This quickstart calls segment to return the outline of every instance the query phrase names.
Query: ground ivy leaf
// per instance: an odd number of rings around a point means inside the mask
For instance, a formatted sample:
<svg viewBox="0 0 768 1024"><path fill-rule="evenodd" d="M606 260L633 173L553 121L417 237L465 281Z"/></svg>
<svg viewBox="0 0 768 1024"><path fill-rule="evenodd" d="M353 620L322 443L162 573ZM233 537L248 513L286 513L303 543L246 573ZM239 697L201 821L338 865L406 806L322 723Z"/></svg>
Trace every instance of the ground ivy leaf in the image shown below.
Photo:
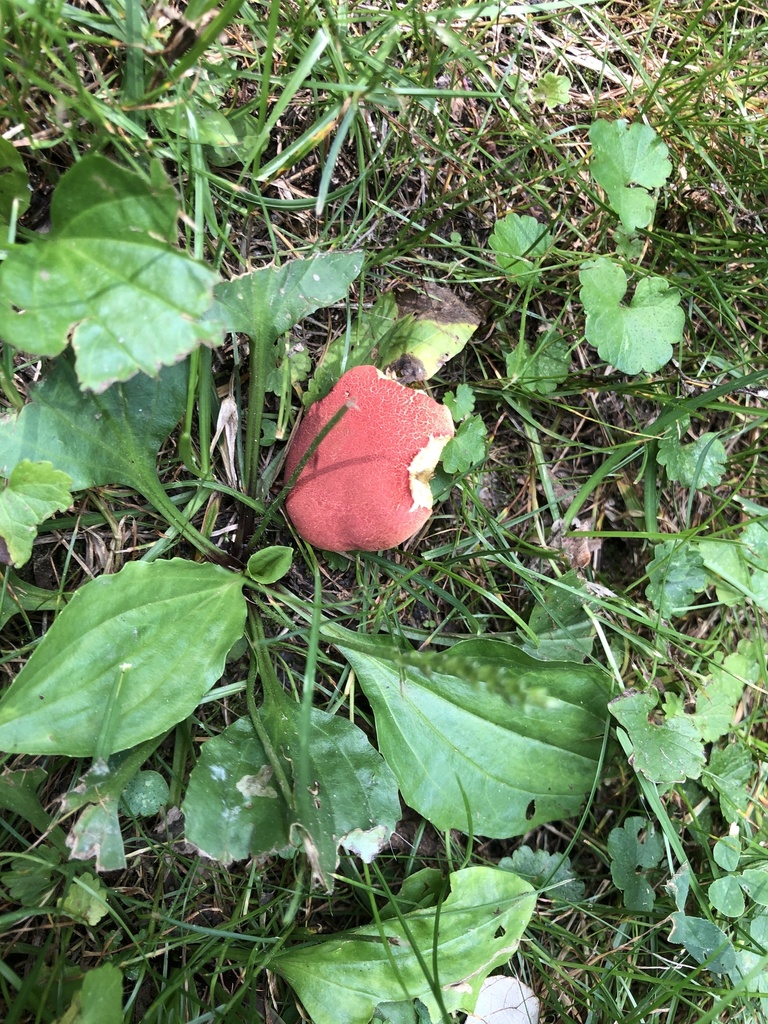
<svg viewBox="0 0 768 1024"><path fill-rule="evenodd" d="M116 384L100 395L81 393L70 359L62 358L56 362L44 380L33 389L31 399L18 415L0 419L0 475L6 476L20 460L48 461L72 478L72 490L111 484L129 485L146 494L148 482L157 486L156 459L159 448L178 421L184 409L188 372L187 364L165 368L156 380L141 375L124 384Z"/></svg>
<svg viewBox="0 0 768 1024"><path fill-rule="evenodd" d="M594 150L589 173L604 190L611 205L618 215L627 231L646 227L652 219L656 203L652 190L662 187L671 173L672 167L668 157L668 148L651 127L640 123L629 125L623 118L612 122L600 119L592 124L588 134Z"/></svg>
<svg viewBox="0 0 768 1024"><path fill-rule="evenodd" d="M26 352L50 356L63 352L70 338L77 357L77 376L82 386L100 393L114 382L127 380L140 371L155 377L161 367L176 363L200 344L218 344L222 333L216 325L199 321L211 304L216 274L174 247L177 201L170 183L155 176L153 182L96 154L85 157L63 176L52 200L50 233L12 251L0 268L0 313L5 341Z"/></svg>
<svg viewBox="0 0 768 1024"><path fill-rule="evenodd" d="M38 847L32 852L11 860L10 869L0 873L0 883L6 891L7 897L24 907L39 908L43 905L43 901L52 894L56 884L53 880L53 870L60 864L61 856L56 849L44 845Z"/></svg>
<svg viewBox="0 0 768 1024"><path fill-rule="evenodd" d="M751 579L741 542L702 540L697 545L705 566L713 579L716 589L718 601L728 607L741 604L750 596Z"/></svg>
<svg viewBox="0 0 768 1024"><path fill-rule="evenodd" d="M387 637L369 637L328 625L322 631L345 654L373 708L379 746L396 777L406 802L439 829L456 828L479 835L504 838L525 833L540 823L576 814L597 773L605 725L605 708L610 684L605 674L591 665L537 661L509 643L493 640L466 640L435 656L425 652L401 651Z"/></svg>
<svg viewBox="0 0 768 1024"><path fill-rule="evenodd" d="M483 421L479 416L473 415L461 423L454 437L447 442L442 450L441 461L444 471L450 474L465 474L474 466L483 461L486 453L486 439L487 429Z"/></svg>
<svg viewBox="0 0 768 1024"><path fill-rule="evenodd" d="M710 921L695 917L690 917L681 912L676 912L671 915L673 926L669 936L669 942L683 945L699 964L706 964L708 970L718 974L729 973L736 965L735 951L732 943L721 929Z"/></svg>
<svg viewBox="0 0 768 1024"><path fill-rule="evenodd" d="M639 281L629 306L620 303L627 290L628 279L621 266L604 257L584 262L579 274L581 284L580 297L586 312L586 336L589 344L596 348L600 357L624 373L635 374L641 371L655 372L667 363L673 354L673 347L681 341L685 318L680 303L680 293L663 278L650 276Z"/></svg>
<svg viewBox="0 0 768 1024"><path fill-rule="evenodd" d="M241 718L203 744L199 758L191 773L183 806L186 838L204 855L225 865L251 856L260 860L268 855L289 851L292 845L289 836L289 811L263 747L250 721Z"/></svg>
<svg viewBox="0 0 768 1024"><path fill-rule="evenodd" d="M649 582L645 592L648 599L664 619L685 613L690 606L695 596L707 587L707 577L702 556L694 546L685 542L671 540L654 545L654 556L647 568Z"/></svg>
<svg viewBox="0 0 768 1024"><path fill-rule="evenodd" d="M17 203L17 215L21 216L28 209L30 202L30 191L28 177L24 163L20 154L10 141L0 137L0 225L9 225L15 199ZM0 243L4 243L6 238L1 238Z"/></svg>
<svg viewBox="0 0 768 1024"><path fill-rule="evenodd" d="M570 90L572 83L568 77L548 72L540 77L535 87L531 92L531 96L534 101L543 103L548 110L553 110L568 103L570 99Z"/></svg>
<svg viewBox="0 0 768 1024"><path fill-rule="evenodd" d="M717 486L721 481L725 471L725 465L727 457L724 445L717 434L708 432L702 435L694 442L682 445L676 436L662 439L659 444L657 459L658 463L664 466L670 480L680 483L684 486L700 489L708 485Z"/></svg>
<svg viewBox="0 0 768 1024"><path fill-rule="evenodd" d="M756 682L760 675L760 665L756 662L752 645L742 641L739 645L740 649L726 657L720 665L713 664L711 677L704 685L697 696L695 718L697 727L703 740L707 742L713 742L728 733L733 722L736 707L742 696L745 687Z"/></svg>
<svg viewBox="0 0 768 1024"><path fill-rule="evenodd" d="M567 378L571 362L570 347L562 338L555 334L549 334L538 341L533 353L525 340L521 340L512 352L506 355L506 374L511 382L537 394L547 395L553 393L562 382Z"/></svg>
<svg viewBox="0 0 768 1024"><path fill-rule="evenodd" d="M31 556L33 542L37 533L37 526L57 511L64 511L72 504L70 489L72 481L67 474L54 469L50 462L32 462L23 459L12 470L5 486L0 492L0 544L4 543L9 557L6 561L18 566L24 564Z"/></svg>
<svg viewBox="0 0 768 1024"><path fill-rule="evenodd" d="M623 826L614 828L608 836L608 851L611 857L611 875L615 885L622 891L625 907L634 911L651 912L654 902L654 891L645 878L645 872L657 866L663 857L664 847L661 836L656 833L652 822L640 817L626 818Z"/></svg>
<svg viewBox="0 0 768 1024"><path fill-rule="evenodd" d="M191 713L222 672L226 653L242 634L246 609L241 577L213 565L176 560L128 563L118 574L96 578L82 586L62 610L0 701L0 750L32 754L53 753L85 757L94 756L101 743L103 757L161 734Z"/></svg>
<svg viewBox="0 0 768 1024"><path fill-rule="evenodd" d="M631 762L636 770L655 783L670 784L700 777L705 760L701 740L693 717L667 703L663 717L654 714L658 701L658 690L645 692L627 691L610 702L609 707L612 714L628 733L633 747Z"/></svg>
<svg viewBox="0 0 768 1024"><path fill-rule="evenodd" d="M522 283L539 280L541 261L554 240L552 234L532 216L511 213L496 222L488 241L495 254L497 262L508 278Z"/></svg>
<svg viewBox="0 0 768 1024"><path fill-rule="evenodd" d="M494 968L506 963L517 947L535 906L535 896L529 884L512 873L488 867L470 867L450 874L451 893L439 909L439 929L436 908L415 910L404 917L408 930L396 919L350 931L344 935L280 951L270 962L271 968L288 981L297 994L314 1024L368 1024L379 1003L421 999L426 1005L432 1020L438 1020L441 1013L422 963L436 964L439 974L433 981L440 988L446 1011L473 1010L483 981Z"/></svg>

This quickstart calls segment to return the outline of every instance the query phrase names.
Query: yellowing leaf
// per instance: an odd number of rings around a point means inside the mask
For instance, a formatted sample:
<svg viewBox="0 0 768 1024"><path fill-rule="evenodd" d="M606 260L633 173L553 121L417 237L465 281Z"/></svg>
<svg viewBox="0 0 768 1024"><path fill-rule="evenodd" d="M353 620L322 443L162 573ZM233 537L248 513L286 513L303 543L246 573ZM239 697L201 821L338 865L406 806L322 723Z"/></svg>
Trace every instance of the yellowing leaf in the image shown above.
<svg viewBox="0 0 768 1024"><path fill-rule="evenodd" d="M15 466L8 478L6 487L0 493L0 546L5 545L7 557L0 550L0 561L19 566L25 563L31 555L37 526L57 511L65 511L73 501L70 491L72 480L67 474L54 469L51 463L23 460Z"/></svg>

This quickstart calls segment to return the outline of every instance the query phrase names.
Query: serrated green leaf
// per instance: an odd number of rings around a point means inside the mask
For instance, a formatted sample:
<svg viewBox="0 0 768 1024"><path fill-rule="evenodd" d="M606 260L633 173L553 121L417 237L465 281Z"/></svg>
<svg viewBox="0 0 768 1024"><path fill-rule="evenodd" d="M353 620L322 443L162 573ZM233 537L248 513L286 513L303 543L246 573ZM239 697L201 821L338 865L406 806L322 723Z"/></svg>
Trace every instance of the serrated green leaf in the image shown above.
<svg viewBox="0 0 768 1024"><path fill-rule="evenodd" d="M567 379L571 362L570 347L559 335L546 335L539 342L532 353L525 340L521 340L512 352L506 355L506 374L510 381L534 393L545 395L553 393L562 382Z"/></svg>
<svg viewBox="0 0 768 1024"><path fill-rule="evenodd" d="M15 200L17 204L17 215L21 216L30 206L30 192L27 172L20 154L10 141L0 137L0 225L9 225ZM5 238L0 237L0 244L4 244Z"/></svg>
<svg viewBox="0 0 768 1024"><path fill-rule="evenodd" d="M217 566L177 560L128 563L118 574L100 577L83 585L55 620L0 702L0 749L15 753L57 753L72 756L94 756L101 743L103 757L161 734L188 715L221 674L229 647L242 635L246 609L241 578Z"/></svg>
<svg viewBox="0 0 768 1024"><path fill-rule="evenodd" d="M322 632L345 654L373 708L379 747L396 776L406 802L440 829L456 828L490 837L508 837L526 832L542 822L575 814L593 783L601 750L609 682L602 670L579 664L536 661L509 643L491 640L466 640L435 656L423 652L401 651L386 637L368 637L328 625Z"/></svg>
<svg viewBox="0 0 768 1024"><path fill-rule="evenodd" d="M13 467L22 460L48 461L71 478L73 491L107 484L132 486L145 495L157 482L155 464L159 448L178 421L184 409L188 372L186 363L162 370L157 380L141 375L124 384L116 384L100 395L81 393L71 362L67 358L58 360L43 382L34 388L30 400L19 415L0 419L0 475L7 476Z"/></svg>
<svg viewBox="0 0 768 1024"><path fill-rule="evenodd" d="M561 902L579 902L584 898L585 886L574 870L569 858L559 854L551 854L544 850L535 850L527 846L522 846L513 852L512 856L502 858L498 864L498 868L511 871L527 881L548 898Z"/></svg>
<svg viewBox="0 0 768 1024"><path fill-rule="evenodd" d="M680 303L680 293L663 278L649 276L641 279L628 306L621 303L627 289L628 279L619 265L604 257L584 262L579 274L581 284L580 297L586 312L586 336L589 344L596 348L600 357L624 373L635 374L641 371L655 372L667 363L673 354L673 347L681 341L685 318Z"/></svg>
<svg viewBox="0 0 768 1024"><path fill-rule="evenodd" d="M611 874L614 884L623 892L624 906L634 911L651 912L654 902L654 892L647 880L645 873L658 865L663 856L664 848L661 836L656 833L652 822L640 817L631 817L626 819L623 826L614 828L608 836L608 851L611 857Z"/></svg>
<svg viewBox="0 0 768 1024"><path fill-rule="evenodd" d="M572 83L568 77L548 72L540 77L535 87L531 92L531 96L534 101L543 103L548 110L553 110L560 106L566 105L570 100L570 90Z"/></svg>
<svg viewBox="0 0 768 1024"><path fill-rule="evenodd" d="M24 564L31 557L33 543L37 533L37 526L56 512L65 510L72 504L71 486L73 481L67 474L53 468L51 462L32 462L23 459L12 469L5 486L0 492L0 546L4 543L9 557L0 560L19 566Z"/></svg>
<svg viewBox="0 0 768 1024"><path fill-rule="evenodd" d="M668 157L668 148L651 127L640 123L629 125L626 120L620 119L613 122L598 120L590 127L589 137L594 150L589 170L593 178L604 190L612 207L619 216L627 231L646 227L652 219L657 201L651 190L661 188L671 173L672 167Z"/></svg>
<svg viewBox="0 0 768 1024"><path fill-rule="evenodd" d="M744 898L737 878L732 875L726 875L715 880L708 888L707 893L709 901L713 908L727 917L738 918L744 914L746 907Z"/></svg>
<svg viewBox="0 0 768 1024"><path fill-rule="evenodd" d="M420 999L426 1004L432 1020L439 1019L440 1009L422 964L435 964L439 974L433 979L448 1012L473 1009L482 983L492 969L506 962L515 950L534 909L535 898L528 883L511 873L487 867L470 867L450 874L451 893L439 909L439 931L435 908L416 910L404 916L407 929L396 919L349 931L345 935L280 951L271 961L271 967L286 980L297 993L314 1024L368 1024L378 1003Z"/></svg>
<svg viewBox="0 0 768 1024"><path fill-rule="evenodd" d="M155 176L152 183L98 155L88 155L63 176L52 200L50 233L12 251L0 269L0 313L5 341L23 351L45 356L59 355L70 341L77 357L77 376L82 386L100 393L115 381L126 381L140 371L155 377L162 366L173 365L201 344L216 345L222 340L219 327L199 321L211 304L216 274L175 248L177 201L170 183Z"/></svg>
<svg viewBox="0 0 768 1024"><path fill-rule="evenodd" d="M654 783L670 784L700 777L705 760L701 740L693 717L667 702L663 717L655 710L658 703L658 690L646 692L627 691L610 702L609 710L628 733L633 747L631 762L636 770Z"/></svg>
<svg viewBox="0 0 768 1024"><path fill-rule="evenodd" d="M458 385L455 393L449 391L443 397L443 403L449 410L455 422L458 423L467 418L472 414L475 404L475 394L472 388L466 383L462 383Z"/></svg>
<svg viewBox="0 0 768 1024"><path fill-rule="evenodd" d="M153 770L145 770L137 773L127 784L122 794L122 803L126 811L134 817L144 818L156 815L168 804L170 793L167 781L157 772Z"/></svg>
<svg viewBox="0 0 768 1024"><path fill-rule="evenodd" d="M702 556L692 544L671 539L654 546L654 556L647 568L649 582L645 592L648 599L664 619L683 614L688 610L696 594L704 590L707 584L707 577Z"/></svg>
<svg viewBox="0 0 768 1024"><path fill-rule="evenodd" d="M98 877L87 872L75 876L65 897L58 902L62 912L74 919L93 927L109 914L109 910L106 898L107 889Z"/></svg>
<svg viewBox="0 0 768 1024"><path fill-rule="evenodd" d="M486 439L487 429L480 416L474 415L461 423L454 437L450 438L443 448L441 456L441 463L444 470L450 474L464 474L484 460L486 452Z"/></svg>
<svg viewBox="0 0 768 1024"><path fill-rule="evenodd" d="M708 485L717 486L721 481L725 471L725 465L727 457L725 449L717 434L708 432L702 435L693 443L681 444L676 436L662 439L659 444L657 462L664 467L670 480L681 483L687 487L693 486L700 489Z"/></svg>
<svg viewBox="0 0 768 1024"><path fill-rule="evenodd" d="M737 651L725 658L723 665L713 665L711 678L706 682L697 696L695 718L697 727L704 742L713 742L728 733L732 725L736 707L742 696L745 687L757 680L760 670L755 661L749 659Z"/></svg>
<svg viewBox="0 0 768 1024"><path fill-rule="evenodd" d="M539 280L541 263L553 241L553 235L532 216L511 213L496 222L488 241L496 256L497 263L510 279L524 283Z"/></svg>
<svg viewBox="0 0 768 1024"><path fill-rule="evenodd" d="M40 908L45 898L50 896L56 885L53 879L53 870L60 864L61 856L55 848L40 845L35 851L13 859L10 863L10 869L0 873L0 884L6 891L9 898L24 907Z"/></svg>

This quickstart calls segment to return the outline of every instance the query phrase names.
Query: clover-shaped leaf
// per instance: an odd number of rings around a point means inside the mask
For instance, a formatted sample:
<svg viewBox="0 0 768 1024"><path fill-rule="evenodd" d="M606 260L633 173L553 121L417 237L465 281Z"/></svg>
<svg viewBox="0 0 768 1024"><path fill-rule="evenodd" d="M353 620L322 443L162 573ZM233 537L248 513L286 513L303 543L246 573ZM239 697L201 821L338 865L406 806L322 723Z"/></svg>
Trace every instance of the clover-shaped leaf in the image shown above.
<svg viewBox="0 0 768 1024"><path fill-rule="evenodd" d="M628 231L647 226L652 219L656 203L652 190L662 187L672 171L667 147L651 127L639 123L629 126L626 120L620 119L613 122L602 120L594 122L588 134L594 150L589 172L596 181L603 188L611 205Z"/></svg>
<svg viewBox="0 0 768 1024"><path fill-rule="evenodd" d="M81 386L100 393L115 381L126 381L140 371L155 377L161 367L176 363L201 343L216 345L223 336L219 325L198 320L211 305L216 274L175 247L177 204L171 184L155 171L151 181L100 156L86 156L63 176L52 200L50 233L12 251L0 268L0 312L4 341L26 352L47 356L61 353L70 338L77 357L77 373Z"/></svg>
<svg viewBox="0 0 768 1024"><path fill-rule="evenodd" d="M662 278L650 276L640 281L628 306L621 302L627 290L628 280L621 266L606 258L600 257L584 263L579 273L581 285L580 297L586 312L586 337L589 344L597 348L599 356L624 373L655 372L667 363L673 354L673 346L681 341L685 315L680 305L680 293Z"/></svg>

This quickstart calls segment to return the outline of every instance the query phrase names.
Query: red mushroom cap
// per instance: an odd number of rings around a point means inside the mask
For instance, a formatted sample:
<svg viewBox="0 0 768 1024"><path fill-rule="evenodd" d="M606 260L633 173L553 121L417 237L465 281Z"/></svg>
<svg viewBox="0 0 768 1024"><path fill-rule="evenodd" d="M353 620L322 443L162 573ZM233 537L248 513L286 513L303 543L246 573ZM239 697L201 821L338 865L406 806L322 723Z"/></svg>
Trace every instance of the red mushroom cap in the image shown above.
<svg viewBox="0 0 768 1024"><path fill-rule="evenodd" d="M455 434L450 410L423 392L413 390L382 374L373 366L359 366L346 372L328 395L310 407L295 434L286 458L285 479L289 479L301 458L327 422L346 403L349 410L322 440L299 476L286 501L286 509L299 535L317 548L339 552L358 550L374 551L394 547L411 537L427 521L433 508L429 482L444 444Z"/></svg>

